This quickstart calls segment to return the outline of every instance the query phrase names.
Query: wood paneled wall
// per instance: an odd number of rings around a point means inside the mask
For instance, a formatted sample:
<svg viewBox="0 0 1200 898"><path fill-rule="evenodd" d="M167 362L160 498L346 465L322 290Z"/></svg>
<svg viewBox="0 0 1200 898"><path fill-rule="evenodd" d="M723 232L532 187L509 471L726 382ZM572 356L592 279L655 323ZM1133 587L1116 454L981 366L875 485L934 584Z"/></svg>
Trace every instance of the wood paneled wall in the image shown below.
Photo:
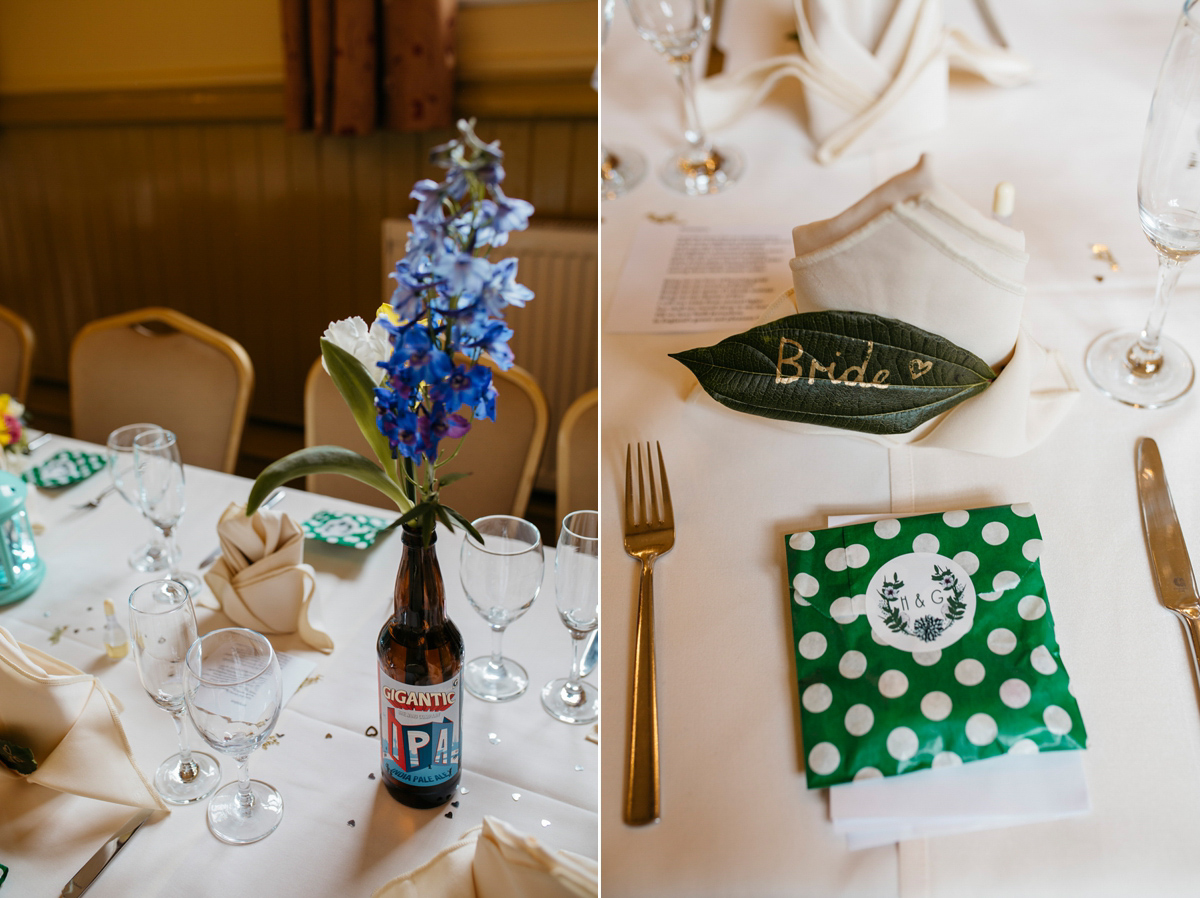
<svg viewBox="0 0 1200 898"><path fill-rule="evenodd" d="M29 319L38 334L35 378L65 384L70 338L89 320L145 305L172 306L238 339L254 359L257 381L251 417L289 425L302 422L302 385L327 322L352 315L370 318L380 298L380 222L412 211L408 190L417 178L438 175L426 163L428 148L449 138L447 133L415 135L384 133L355 139L285 133L278 118L261 121L49 124L32 122L0 130L0 301ZM484 119L476 127L483 138L501 140L506 154L506 192L534 203L538 219L597 220L597 126L593 115L558 118Z"/></svg>

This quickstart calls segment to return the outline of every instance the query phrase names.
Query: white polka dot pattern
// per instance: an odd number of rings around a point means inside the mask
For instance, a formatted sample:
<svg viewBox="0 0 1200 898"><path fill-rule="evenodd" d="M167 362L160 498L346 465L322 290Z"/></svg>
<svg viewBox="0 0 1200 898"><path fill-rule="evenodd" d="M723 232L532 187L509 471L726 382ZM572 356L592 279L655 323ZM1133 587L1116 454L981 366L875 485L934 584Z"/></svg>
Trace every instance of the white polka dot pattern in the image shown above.
<svg viewBox="0 0 1200 898"><path fill-rule="evenodd" d="M814 660L820 657L825 653L827 646L827 641L825 636L818 632L813 631L805 634L798 642L798 650L800 655L807 660Z"/></svg>
<svg viewBox="0 0 1200 898"><path fill-rule="evenodd" d="M919 749L919 741L915 732L907 727L901 726L893 729L889 734L886 741L887 752L895 759L902 762L908 760L916 755Z"/></svg>
<svg viewBox="0 0 1200 898"><path fill-rule="evenodd" d="M829 742L821 742L814 746L810 752L808 760L809 767L813 772L823 775L831 774L840 764L840 753L836 746Z"/></svg>
<svg viewBox="0 0 1200 898"><path fill-rule="evenodd" d="M874 713L866 704L855 704L847 710L844 720L845 729L853 736L860 737L870 731L874 723Z"/></svg>
<svg viewBox="0 0 1200 898"><path fill-rule="evenodd" d="M879 682L880 693L886 698L892 699L900 697L907 691L909 683L907 676L899 670L892 669L885 672L881 675Z"/></svg>
<svg viewBox="0 0 1200 898"><path fill-rule="evenodd" d="M994 718L986 713L981 712L972 715L968 718L965 729L967 740L978 747L988 745L994 741L998 734L998 727Z"/></svg>
<svg viewBox="0 0 1200 898"><path fill-rule="evenodd" d="M805 709L813 713L821 713L828 709L832 703L832 690L826 685L822 683L815 683L806 688L802 696L802 702Z"/></svg>
<svg viewBox="0 0 1200 898"><path fill-rule="evenodd" d="M867 667L867 661L866 657L863 653L856 650L850 650L843 655L839 662L838 669L842 676L848 679L856 679L862 676Z"/></svg>

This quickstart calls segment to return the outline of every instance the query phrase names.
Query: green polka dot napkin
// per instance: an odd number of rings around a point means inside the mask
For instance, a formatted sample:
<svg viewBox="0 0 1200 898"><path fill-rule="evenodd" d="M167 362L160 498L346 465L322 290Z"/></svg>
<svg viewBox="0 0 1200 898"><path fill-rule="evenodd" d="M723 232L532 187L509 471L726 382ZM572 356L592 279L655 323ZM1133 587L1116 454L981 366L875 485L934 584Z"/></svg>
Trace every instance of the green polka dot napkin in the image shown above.
<svg viewBox="0 0 1200 898"><path fill-rule="evenodd" d="M93 453L62 450L22 475L22 479L39 487L49 489L62 487L74 484L86 479L106 466L106 456Z"/></svg>
<svg viewBox="0 0 1200 898"><path fill-rule="evenodd" d="M1084 748L1087 734L1061 659L1040 567L1041 535L1031 505L1013 505L883 520L788 535L786 548L808 787L817 788L869 777L891 776L999 756Z"/></svg>
<svg viewBox="0 0 1200 898"><path fill-rule="evenodd" d="M362 549L367 548L373 544L380 531L389 526L391 522L383 518L357 514L347 514L328 511L320 511L301 524L304 533L307 538L338 545Z"/></svg>

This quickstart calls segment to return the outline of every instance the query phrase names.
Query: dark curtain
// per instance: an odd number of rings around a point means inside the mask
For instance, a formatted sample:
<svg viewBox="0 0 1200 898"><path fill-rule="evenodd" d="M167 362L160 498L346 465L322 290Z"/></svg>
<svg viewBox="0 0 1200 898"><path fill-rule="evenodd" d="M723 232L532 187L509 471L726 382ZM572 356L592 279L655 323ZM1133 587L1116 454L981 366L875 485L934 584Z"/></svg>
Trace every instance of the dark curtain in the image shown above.
<svg viewBox="0 0 1200 898"><path fill-rule="evenodd" d="M378 128L415 132L453 125L456 0L281 0L285 61L286 127L290 130L306 130L341 135L367 134Z"/></svg>

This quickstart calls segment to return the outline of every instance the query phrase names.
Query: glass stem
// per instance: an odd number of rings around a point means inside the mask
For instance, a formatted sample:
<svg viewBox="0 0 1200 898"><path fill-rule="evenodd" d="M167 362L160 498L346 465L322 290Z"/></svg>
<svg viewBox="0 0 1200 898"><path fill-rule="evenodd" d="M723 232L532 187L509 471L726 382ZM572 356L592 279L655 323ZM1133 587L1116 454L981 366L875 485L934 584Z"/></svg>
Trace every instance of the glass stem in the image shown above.
<svg viewBox="0 0 1200 898"><path fill-rule="evenodd" d="M570 676L561 689L561 698L568 707L578 707L584 702L583 689L580 682L582 677L581 671L587 634L572 629L570 632L572 639L573 658Z"/></svg>
<svg viewBox="0 0 1200 898"><path fill-rule="evenodd" d="M179 573L179 566L180 554L176 540L174 527L164 528L159 527L159 530L162 535L169 565L169 572L172 577L176 577Z"/></svg>
<svg viewBox="0 0 1200 898"><path fill-rule="evenodd" d="M1162 356L1159 346L1162 331L1169 304L1185 262L1159 252L1155 298L1148 317L1136 343L1130 350L1127 357L1128 364L1135 375L1147 377L1155 374L1161 365Z"/></svg>
<svg viewBox="0 0 1200 898"><path fill-rule="evenodd" d="M490 663L492 667L498 670L504 670L502 651L502 641L504 633L504 627L493 627L492 628L491 644Z"/></svg>
<svg viewBox="0 0 1200 898"><path fill-rule="evenodd" d="M180 748L179 777L184 782L190 782L198 775L199 769L192 757L183 720L183 709L172 711L171 715L176 729Z"/></svg>
<svg viewBox="0 0 1200 898"><path fill-rule="evenodd" d="M256 802L250 784L250 778L248 768L248 756L237 758L238 772L238 789L235 800L238 816L248 816Z"/></svg>
<svg viewBox="0 0 1200 898"><path fill-rule="evenodd" d="M671 57L671 65L684 97L685 137L692 151L692 162L702 162L710 153L711 147L701 124L695 94L692 58L690 54Z"/></svg>

